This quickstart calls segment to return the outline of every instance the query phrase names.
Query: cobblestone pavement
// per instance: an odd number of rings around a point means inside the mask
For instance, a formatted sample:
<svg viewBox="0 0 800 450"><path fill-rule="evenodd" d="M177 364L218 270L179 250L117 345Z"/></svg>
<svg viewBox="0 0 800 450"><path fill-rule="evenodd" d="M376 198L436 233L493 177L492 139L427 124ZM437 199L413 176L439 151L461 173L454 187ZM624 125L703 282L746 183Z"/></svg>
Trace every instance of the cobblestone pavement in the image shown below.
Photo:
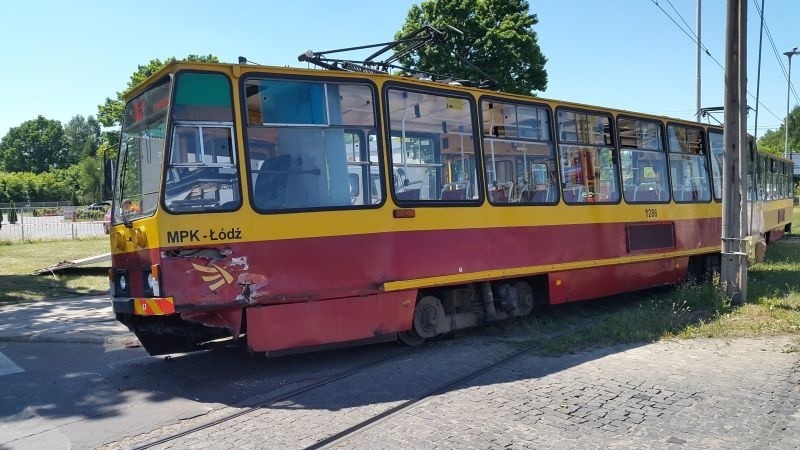
<svg viewBox="0 0 800 450"><path fill-rule="evenodd" d="M782 351L792 340L790 338L672 341L626 348L613 348L555 358L525 355L451 390L384 419L338 443L338 448L640 448L644 447L705 448L800 448L800 354ZM451 344L431 346L420 353L288 401L172 441L156 448L302 448L414 397L434 387L513 352L510 346L467 338ZM136 442L128 440L110 447L128 447Z"/></svg>
<svg viewBox="0 0 800 450"><path fill-rule="evenodd" d="M607 350L559 358L525 357L487 374L466 386L437 397L379 424L341 444L341 448L563 448L640 448L644 447L723 448L800 448L800 355L781 351L789 341L778 339L739 340L731 341L705 340L658 343L616 352Z"/></svg>

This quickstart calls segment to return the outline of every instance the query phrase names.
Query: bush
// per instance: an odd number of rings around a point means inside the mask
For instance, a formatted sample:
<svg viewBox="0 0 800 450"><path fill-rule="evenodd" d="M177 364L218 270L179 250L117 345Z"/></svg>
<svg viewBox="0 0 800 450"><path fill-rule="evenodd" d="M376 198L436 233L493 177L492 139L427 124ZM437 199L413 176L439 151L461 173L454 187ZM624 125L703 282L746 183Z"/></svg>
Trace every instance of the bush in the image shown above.
<svg viewBox="0 0 800 450"><path fill-rule="evenodd" d="M77 220L85 220L102 221L105 213L101 210L90 210L86 208L79 208L75 211Z"/></svg>
<svg viewBox="0 0 800 450"><path fill-rule="evenodd" d="M55 216L59 216L63 215L63 208L58 208L52 207L54 208L37 208L33 210L33 216L36 217Z"/></svg>

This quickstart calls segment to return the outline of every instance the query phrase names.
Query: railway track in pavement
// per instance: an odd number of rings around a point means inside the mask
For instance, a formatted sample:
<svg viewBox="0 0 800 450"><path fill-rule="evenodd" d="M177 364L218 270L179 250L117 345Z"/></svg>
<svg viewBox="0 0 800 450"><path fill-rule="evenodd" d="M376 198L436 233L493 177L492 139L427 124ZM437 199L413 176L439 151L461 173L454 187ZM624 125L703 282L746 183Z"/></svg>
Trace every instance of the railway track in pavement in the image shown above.
<svg viewBox="0 0 800 450"><path fill-rule="evenodd" d="M263 436L263 444L269 446L286 446L312 449L327 448L343 444L367 428L415 407L430 398L465 383L534 351L563 336L580 331L597 322L600 318L588 318L564 330L542 335L532 344L516 349L505 343L495 343L478 350L481 355L492 354L494 359L475 368L470 356L471 348L461 349L453 358L453 362L443 361L441 346L432 345L411 349L380 359L266 400L211 421L131 447L137 449L184 448L188 446L208 446L225 445L230 442L217 442L220 433L236 424L250 435ZM364 389L371 381L380 380L390 389ZM297 412L317 411L310 421ZM435 362L443 363L438 370L433 368ZM307 428L296 428L298 423L306 424ZM332 432L338 425L345 425L340 429ZM395 387L398 393L388 392ZM447 357L449 349L443 349Z"/></svg>

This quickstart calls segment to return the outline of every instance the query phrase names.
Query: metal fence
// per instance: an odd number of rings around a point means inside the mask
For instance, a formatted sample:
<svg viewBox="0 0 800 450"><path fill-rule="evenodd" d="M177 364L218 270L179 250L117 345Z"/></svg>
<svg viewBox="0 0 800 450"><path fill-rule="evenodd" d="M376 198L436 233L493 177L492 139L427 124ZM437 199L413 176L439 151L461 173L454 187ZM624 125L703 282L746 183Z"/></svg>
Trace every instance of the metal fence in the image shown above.
<svg viewBox="0 0 800 450"><path fill-rule="evenodd" d="M3 218L0 229L0 241L27 241L50 240L64 240L106 236L102 220L96 221L83 221L73 220L71 214L64 214L56 216L34 216L34 208L22 207L16 207L17 220L14 224L9 222L10 208L0 208Z"/></svg>

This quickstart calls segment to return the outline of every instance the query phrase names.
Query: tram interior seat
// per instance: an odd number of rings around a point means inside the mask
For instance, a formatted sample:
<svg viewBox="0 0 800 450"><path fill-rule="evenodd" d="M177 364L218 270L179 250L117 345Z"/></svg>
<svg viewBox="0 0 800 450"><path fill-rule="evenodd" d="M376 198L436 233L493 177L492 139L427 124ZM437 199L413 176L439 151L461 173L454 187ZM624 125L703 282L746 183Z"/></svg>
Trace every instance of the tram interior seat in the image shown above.
<svg viewBox="0 0 800 450"><path fill-rule="evenodd" d="M466 200L466 189L462 188L458 189L446 190L442 191L441 198L443 200Z"/></svg>
<svg viewBox="0 0 800 450"><path fill-rule="evenodd" d="M574 185L574 186L563 187L563 199L565 203L579 203L585 201L584 188L582 185Z"/></svg>
<svg viewBox="0 0 800 450"><path fill-rule="evenodd" d="M454 201L467 199L467 193L469 186L469 182L465 181L456 182L450 183L445 184L441 192L440 197L441 200L449 200Z"/></svg>
<svg viewBox="0 0 800 450"><path fill-rule="evenodd" d="M509 181L510 182L501 182L496 184L493 189L489 190L489 194L490 200L494 203L508 203L509 201L511 192L513 188L513 182Z"/></svg>
<svg viewBox="0 0 800 450"><path fill-rule="evenodd" d="M254 199L256 206L260 209L269 209L280 208L284 206L288 180L288 175L291 162L291 155L286 154L266 159L257 172L258 174L254 186Z"/></svg>
<svg viewBox="0 0 800 450"><path fill-rule="evenodd" d="M397 199L400 200L420 200L420 192L421 192L420 188L414 188L412 189L407 189L403 191L396 193Z"/></svg>
<svg viewBox="0 0 800 450"><path fill-rule="evenodd" d="M662 201L661 194L660 190L658 189L656 185L649 183L643 183L642 185L636 186L633 196L634 201L641 202L649 202Z"/></svg>
<svg viewBox="0 0 800 450"><path fill-rule="evenodd" d="M677 185L673 187L673 193L675 201L693 201L697 200L697 192L690 186Z"/></svg>
<svg viewBox="0 0 800 450"><path fill-rule="evenodd" d="M554 186L551 185L546 188L548 189L537 190L533 191L533 192L529 199L525 200L530 202L537 203L546 203L551 202L555 200L555 191Z"/></svg>

